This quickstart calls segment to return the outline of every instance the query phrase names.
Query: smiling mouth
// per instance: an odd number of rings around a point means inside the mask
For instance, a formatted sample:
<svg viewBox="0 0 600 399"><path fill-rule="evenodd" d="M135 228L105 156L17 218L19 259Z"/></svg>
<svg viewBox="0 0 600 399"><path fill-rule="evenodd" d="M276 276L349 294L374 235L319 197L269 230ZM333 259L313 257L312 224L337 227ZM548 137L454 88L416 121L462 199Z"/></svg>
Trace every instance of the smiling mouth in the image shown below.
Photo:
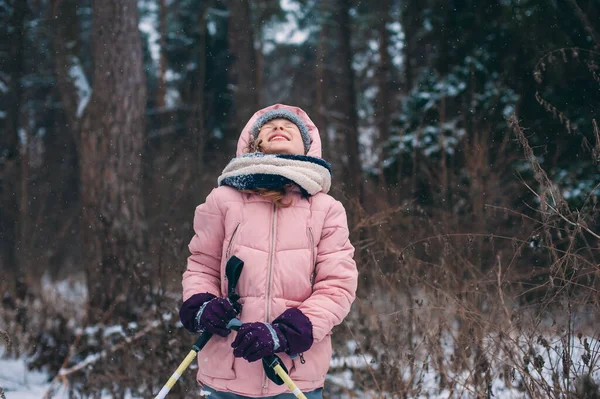
<svg viewBox="0 0 600 399"><path fill-rule="evenodd" d="M288 141L290 140L286 137L282 135L275 135L269 138L269 142L276 141Z"/></svg>

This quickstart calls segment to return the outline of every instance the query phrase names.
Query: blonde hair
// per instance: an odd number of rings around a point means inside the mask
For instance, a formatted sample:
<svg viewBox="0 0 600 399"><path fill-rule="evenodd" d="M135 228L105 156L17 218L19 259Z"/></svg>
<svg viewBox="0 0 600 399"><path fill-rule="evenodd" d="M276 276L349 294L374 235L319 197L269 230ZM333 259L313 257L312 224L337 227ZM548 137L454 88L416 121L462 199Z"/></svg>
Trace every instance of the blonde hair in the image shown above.
<svg viewBox="0 0 600 399"><path fill-rule="evenodd" d="M278 207L282 208L286 208L290 207L293 203L293 199L290 199L289 202L283 202L283 200L286 195L286 189L292 185L288 184L283 187L276 189L258 188L245 190L241 190L241 192L251 194L256 194L261 196L270 200ZM262 150L261 147L262 140L252 136L248 143L247 150L248 153L252 153L257 152Z"/></svg>
<svg viewBox="0 0 600 399"><path fill-rule="evenodd" d="M251 136L246 149L248 153L252 153L261 151L262 153L261 143L262 145L262 139L259 139L258 136L254 137L255 136Z"/></svg>

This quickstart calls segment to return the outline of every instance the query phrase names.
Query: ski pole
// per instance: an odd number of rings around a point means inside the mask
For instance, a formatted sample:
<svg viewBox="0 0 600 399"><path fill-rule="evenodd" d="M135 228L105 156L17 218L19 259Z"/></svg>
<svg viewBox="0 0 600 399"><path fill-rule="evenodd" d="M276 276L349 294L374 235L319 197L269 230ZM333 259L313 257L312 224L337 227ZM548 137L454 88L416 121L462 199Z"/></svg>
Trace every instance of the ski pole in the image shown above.
<svg viewBox="0 0 600 399"><path fill-rule="evenodd" d="M196 358L198 353L206 344L212 336L212 334L205 332L198 339L188 354L168 380L161 390L156 396L155 399L164 399L176 383L183 373Z"/></svg>
<svg viewBox="0 0 600 399"><path fill-rule="evenodd" d="M194 360L198 354L212 337L212 333L203 332L194 344L188 354L168 380L161 390L155 397L155 399L164 399L184 372ZM233 304L240 298L235 292L235 288L239 279L244 263L242 260L234 256L232 256L228 261L226 267L226 274L228 281L228 298Z"/></svg>
<svg viewBox="0 0 600 399"><path fill-rule="evenodd" d="M270 355L262 359L263 365L265 368L269 368L273 370L276 374L287 386L291 393L292 393L299 399L308 399L300 390L289 376L285 369L282 367L282 363L278 356L274 355ZM235 318L228 323L227 328L238 331L242 324L240 320ZM270 376L268 377L277 384L281 386L281 382L275 380Z"/></svg>
<svg viewBox="0 0 600 399"><path fill-rule="evenodd" d="M300 390L282 367L279 357L273 355L263 358L263 363L268 364L283 381L287 386L291 393L292 393L299 399L308 399Z"/></svg>

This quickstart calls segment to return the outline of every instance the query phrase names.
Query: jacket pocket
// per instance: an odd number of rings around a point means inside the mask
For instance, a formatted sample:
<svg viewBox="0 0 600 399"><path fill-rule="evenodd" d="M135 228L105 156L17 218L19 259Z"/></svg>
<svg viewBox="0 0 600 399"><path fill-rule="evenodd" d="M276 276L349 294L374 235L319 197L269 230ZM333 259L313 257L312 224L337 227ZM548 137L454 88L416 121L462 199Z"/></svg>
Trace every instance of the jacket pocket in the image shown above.
<svg viewBox="0 0 600 399"><path fill-rule="evenodd" d="M297 357L292 360L292 366L290 370L290 376L292 380L305 381L320 382L324 380L329 368L332 354L331 337L328 335L321 341L315 344L307 351L303 353L304 363L302 363L300 357Z"/></svg>
<svg viewBox="0 0 600 399"><path fill-rule="evenodd" d="M226 251L225 258L225 262L228 260L231 254L232 248L233 243L240 226L240 224L242 223L238 222L232 234L231 235Z"/></svg>
<svg viewBox="0 0 600 399"><path fill-rule="evenodd" d="M313 232L311 227L307 227L307 234L309 239L310 247L310 263L311 261L310 268L310 279L311 289L314 285L315 275L316 270L315 259L315 249Z"/></svg>
<svg viewBox="0 0 600 399"><path fill-rule="evenodd" d="M199 369L202 374L214 378L228 380L236 379L236 374L233 367L234 361L234 356L230 345L233 341L234 334L230 334L226 337L213 336L202 350L197 354Z"/></svg>

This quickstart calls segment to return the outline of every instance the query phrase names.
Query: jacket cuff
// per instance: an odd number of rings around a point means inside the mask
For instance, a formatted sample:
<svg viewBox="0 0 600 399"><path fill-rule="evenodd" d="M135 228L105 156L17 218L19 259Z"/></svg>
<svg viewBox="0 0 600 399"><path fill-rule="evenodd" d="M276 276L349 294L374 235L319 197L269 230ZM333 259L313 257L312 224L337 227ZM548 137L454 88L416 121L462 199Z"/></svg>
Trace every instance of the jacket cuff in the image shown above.
<svg viewBox="0 0 600 399"><path fill-rule="evenodd" d="M181 322L186 329L187 330L194 333L198 332L199 328L196 322L196 316L201 307L206 303L216 297L215 295L208 293L199 293L195 294L186 300L182 305L179 312Z"/></svg>
<svg viewBox="0 0 600 399"><path fill-rule="evenodd" d="M272 322L273 326L285 337L287 344L286 352L291 355L296 355L307 351L312 345L314 340L312 324L306 315L300 310L295 308L288 309Z"/></svg>
<svg viewBox="0 0 600 399"><path fill-rule="evenodd" d="M273 349L275 353L283 352L288 349L288 345L286 337L282 333L278 327L278 326L268 323L263 323L267 328L272 337L273 341Z"/></svg>

